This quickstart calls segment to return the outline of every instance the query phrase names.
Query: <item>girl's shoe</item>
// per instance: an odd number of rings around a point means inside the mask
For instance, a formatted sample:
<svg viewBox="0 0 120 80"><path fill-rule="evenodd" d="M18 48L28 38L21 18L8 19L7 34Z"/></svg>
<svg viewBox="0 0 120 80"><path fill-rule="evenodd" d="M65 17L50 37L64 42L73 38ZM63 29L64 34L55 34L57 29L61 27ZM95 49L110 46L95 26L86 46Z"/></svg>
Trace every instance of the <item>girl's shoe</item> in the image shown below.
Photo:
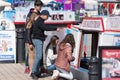
<svg viewBox="0 0 120 80"><path fill-rule="evenodd" d="M24 73L29 74L30 72L30 68L28 67L26 67Z"/></svg>
<svg viewBox="0 0 120 80"><path fill-rule="evenodd" d="M32 79L37 80L38 80L38 75L37 77L36 73L31 73L31 75L30 75Z"/></svg>
<svg viewBox="0 0 120 80"><path fill-rule="evenodd" d="M59 75L59 71L57 70L55 70L53 71L52 80L56 80L56 77L57 79Z"/></svg>

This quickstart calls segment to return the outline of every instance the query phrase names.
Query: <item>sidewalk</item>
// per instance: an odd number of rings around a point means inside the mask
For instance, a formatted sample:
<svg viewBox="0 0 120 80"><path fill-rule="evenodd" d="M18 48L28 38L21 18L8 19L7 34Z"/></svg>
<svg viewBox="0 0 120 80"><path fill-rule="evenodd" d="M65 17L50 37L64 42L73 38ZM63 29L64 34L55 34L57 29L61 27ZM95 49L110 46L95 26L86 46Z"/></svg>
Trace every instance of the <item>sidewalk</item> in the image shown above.
<svg viewBox="0 0 120 80"><path fill-rule="evenodd" d="M4 64L0 63L0 80L32 80L31 77L30 78L28 74L24 74L24 72L25 66L23 64L19 64L18 62L18 64L10 63L5 64L4 62ZM50 77L39 78L39 80L50 80L51 77L49 76Z"/></svg>

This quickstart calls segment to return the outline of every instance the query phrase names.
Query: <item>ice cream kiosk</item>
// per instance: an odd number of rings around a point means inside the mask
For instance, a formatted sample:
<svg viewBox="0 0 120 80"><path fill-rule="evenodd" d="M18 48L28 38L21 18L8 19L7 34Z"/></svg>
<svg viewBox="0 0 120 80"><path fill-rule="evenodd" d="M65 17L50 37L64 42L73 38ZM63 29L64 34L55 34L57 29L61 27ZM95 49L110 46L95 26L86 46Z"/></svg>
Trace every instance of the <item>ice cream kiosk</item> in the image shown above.
<svg viewBox="0 0 120 80"><path fill-rule="evenodd" d="M75 68L72 68L73 74L77 74L76 73L81 76L79 76L79 77L75 75L73 76L77 79L85 80L89 80L89 78L88 71L89 73L88 66L89 66L88 62L91 56L96 56L97 54L96 55L98 45L98 41L99 37L98 38L99 33L104 31L104 27L103 20L102 18L85 18L82 23L83 24L76 25L72 25L72 28L70 30L71 33L76 35L74 35L76 42L76 46L75 50L76 49L73 55L75 56L75 60L73 65L77 67L78 68L73 67Z"/></svg>
<svg viewBox="0 0 120 80"><path fill-rule="evenodd" d="M79 73L80 75L84 75L86 76L82 76L80 77L84 80L89 80L88 73L89 72L88 69L88 62L86 63L84 63L84 60L87 58L89 62L89 59L93 56L95 56L99 58L101 57L100 55L101 53L99 51L99 47L102 46L120 46L120 25L119 27L120 17L118 16L112 16L110 17L98 17L84 18L82 23L78 26L79 25L73 25L73 27L80 30L81 36L80 34L80 39L79 44L80 42L80 48L78 58L78 65L82 68L87 69L85 70L80 69ZM109 73L107 73L103 75L102 74L106 72L104 71L100 74L104 77L107 77L105 76ZM112 78L111 80L113 80Z"/></svg>

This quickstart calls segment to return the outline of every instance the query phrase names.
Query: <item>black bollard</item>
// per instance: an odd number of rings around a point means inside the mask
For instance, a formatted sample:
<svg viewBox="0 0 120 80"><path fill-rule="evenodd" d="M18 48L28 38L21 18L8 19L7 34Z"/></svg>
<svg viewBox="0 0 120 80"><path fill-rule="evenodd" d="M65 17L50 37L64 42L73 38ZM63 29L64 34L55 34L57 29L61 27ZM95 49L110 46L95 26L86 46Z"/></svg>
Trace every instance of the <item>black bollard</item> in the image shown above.
<svg viewBox="0 0 120 80"><path fill-rule="evenodd" d="M100 67L99 63L99 59L97 57L93 56L94 57L91 57L89 64L89 80L99 80L100 79L99 70L99 65Z"/></svg>
<svg viewBox="0 0 120 80"><path fill-rule="evenodd" d="M24 33L25 32L24 28L18 28L16 29L17 35L16 39L17 38L16 52L16 61L17 63L25 61L25 46Z"/></svg>

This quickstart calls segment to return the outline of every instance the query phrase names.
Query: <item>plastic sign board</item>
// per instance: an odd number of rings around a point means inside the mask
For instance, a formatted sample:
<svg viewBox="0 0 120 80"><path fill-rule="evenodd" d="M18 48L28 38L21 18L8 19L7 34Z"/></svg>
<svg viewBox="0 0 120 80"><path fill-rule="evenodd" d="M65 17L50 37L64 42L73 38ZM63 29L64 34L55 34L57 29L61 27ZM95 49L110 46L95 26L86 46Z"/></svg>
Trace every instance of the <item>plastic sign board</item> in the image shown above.
<svg viewBox="0 0 120 80"><path fill-rule="evenodd" d="M97 31L104 31L104 27L103 20L102 18L84 18L82 23L80 27L80 29L84 30Z"/></svg>
<svg viewBox="0 0 120 80"><path fill-rule="evenodd" d="M99 72L100 70L100 80L120 80L120 47L116 46L100 46L99 49L100 65L101 63L100 68Z"/></svg>
<svg viewBox="0 0 120 80"><path fill-rule="evenodd" d="M92 11L97 11L95 10L99 11L97 10L98 8L98 2L95 0L85 0L85 9L89 11L89 10Z"/></svg>
<svg viewBox="0 0 120 80"><path fill-rule="evenodd" d="M101 34L100 32L99 39L99 44L97 45L102 46L120 46L120 33L118 32L102 32Z"/></svg>
<svg viewBox="0 0 120 80"><path fill-rule="evenodd" d="M16 35L15 26L12 21L11 21L7 19L0 19L0 61L4 61L2 62L7 61L17 62L16 61Z"/></svg>
<svg viewBox="0 0 120 80"><path fill-rule="evenodd" d="M15 22L26 22L26 18L27 18L28 11L24 10L20 11L16 11L15 18Z"/></svg>
<svg viewBox="0 0 120 80"><path fill-rule="evenodd" d="M4 61L9 60L15 61L16 57L15 55L16 53L16 43L15 45L16 41L15 36L16 38L15 33L16 35L15 31L0 31L0 61Z"/></svg>
<svg viewBox="0 0 120 80"><path fill-rule="evenodd" d="M79 29L75 28L70 28L72 29L67 29L66 33L68 34L71 33L74 35L75 43L75 48L73 52L73 57L74 55L75 59L72 63L71 61L71 65L75 68L78 68L80 62L79 61L79 54L80 50L79 52L80 48L80 45L82 33Z"/></svg>
<svg viewBox="0 0 120 80"><path fill-rule="evenodd" d="M15 26L12 20L5 18L0 18L0 30L14 30L15 32Z"/></svg>
<svg viewBox="0 0 120 80"><path fill-rule="evenodd" d="M114 16L116 17L108 17L106 23L106 30L116 31L120 31L120 17L118 16Z"/></svg>
<svg viewBox="0 0 120 80"><path fill-rule="evenodd" d="M25 2L25 0L13 0L13 4L24 4Z"/></svg>

